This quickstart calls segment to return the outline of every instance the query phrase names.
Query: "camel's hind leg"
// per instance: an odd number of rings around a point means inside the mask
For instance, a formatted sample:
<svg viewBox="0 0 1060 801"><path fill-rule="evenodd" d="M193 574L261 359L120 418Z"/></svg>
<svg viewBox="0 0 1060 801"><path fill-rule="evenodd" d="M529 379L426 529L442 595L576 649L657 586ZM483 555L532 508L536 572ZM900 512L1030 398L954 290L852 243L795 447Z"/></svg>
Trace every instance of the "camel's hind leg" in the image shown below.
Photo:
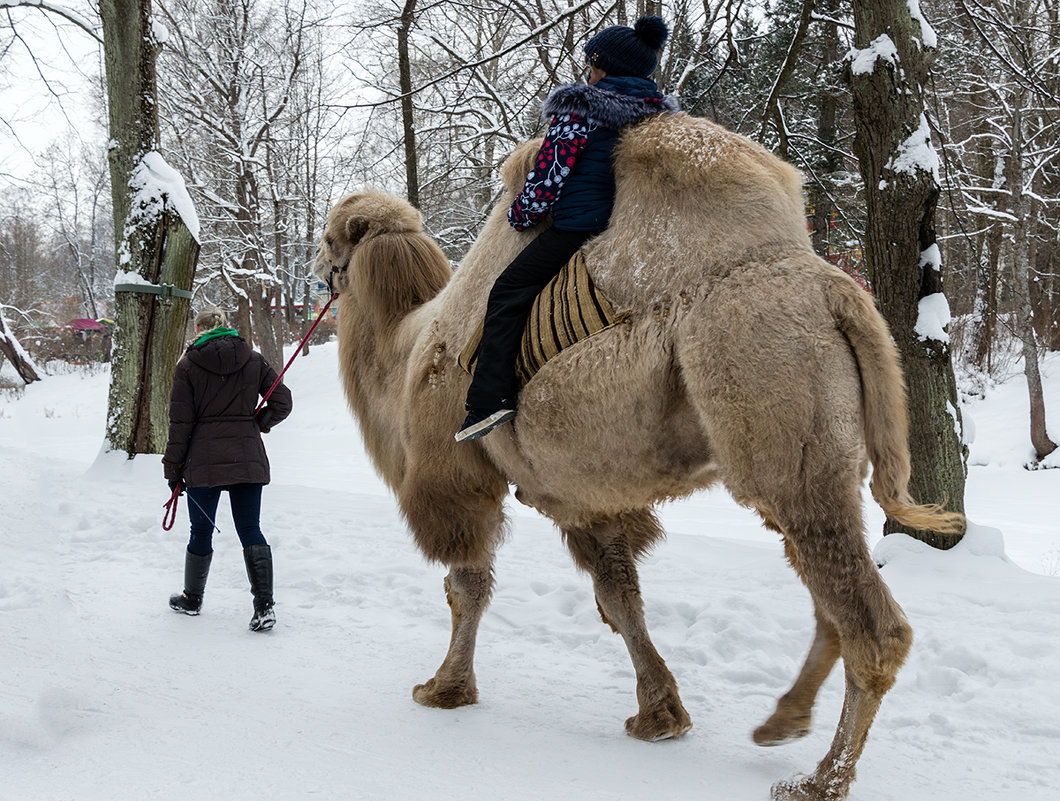
<svg viewBox="0 0 1060 801"><path fill-rule="evenodd" d="M819 621L832 624L838 634L840 651L844 662L846 687L842 714L830 748L811 776L779 782L771 789L774 801L838 801L846 796L871 725L884 695L893 684L912 643L912 630L879 573L864 542L858 498L852 496L843 511L833 498L827 522L814 526L784 525L788 556L813 596ZM812 670L822 669L829 656L827 651L821 656L807 660ZM811 689L818 678L806 677L803 689ZM818 636L823 635L819 623Z"/></svg>
<svg viewBox="0 0 1060 801"><path fill-rule="evenodd" d="M814 639L799 675L793 685L778 701L775 710L768 720L754 731L753 738L755 743L762 746L776 745L802 737L810 732L813 706L820 688L830 673L840 655L839 635L835 627L816 609L816 630Z"/></svg>
<svg viewBox="0 0 1060 801"><path fill-rule="evenodd" d="M637 678L638 714L628 719L625 725L629 734L640 739L652 741L681 736L692 727L691 720L680 700L676 681L652 643L646 626L635 559L663 534L653 514L646 510L619 515L585 527L564 527L563 534L576 563L592 575L597 603L603 620L622 636L630 654Z"/></svg>

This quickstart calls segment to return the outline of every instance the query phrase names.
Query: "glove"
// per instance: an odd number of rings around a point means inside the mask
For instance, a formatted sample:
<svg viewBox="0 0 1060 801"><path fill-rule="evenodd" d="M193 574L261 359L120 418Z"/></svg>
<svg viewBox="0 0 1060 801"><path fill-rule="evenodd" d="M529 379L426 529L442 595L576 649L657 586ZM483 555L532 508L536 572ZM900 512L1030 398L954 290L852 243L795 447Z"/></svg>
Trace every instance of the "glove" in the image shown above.
<svg viewBox="0 0 1060 801"><path fill-rule="evenodd" d="M182 479L175 480L168 480L168 484L171 492L175 491L179 486L180 490L180 495L183 495L184 491L184 484Z"/></svg>
<svg viewBox="0 0 1060 801"><path fill-rule="evenodd" d="M255 422L261 433L265 434L271 432L271 421L273 416L273 412L271 408L267 406L255 415Z"/></svg>

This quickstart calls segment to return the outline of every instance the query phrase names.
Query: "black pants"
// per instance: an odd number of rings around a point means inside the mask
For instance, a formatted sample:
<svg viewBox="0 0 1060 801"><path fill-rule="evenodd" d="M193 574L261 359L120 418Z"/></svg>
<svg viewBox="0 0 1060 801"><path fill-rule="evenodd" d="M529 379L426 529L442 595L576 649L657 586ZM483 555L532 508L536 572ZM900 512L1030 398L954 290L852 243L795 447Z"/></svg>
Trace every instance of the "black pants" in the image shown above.
<svg viewBox="0 0 1060 801"><path fill-rule="evenodd" d="M527 319L537 295L596 231L566 231L548 228L521 251L496 280L489 296L475 374L466 398L466 408L487 411L503 408L515 409L519 389L515 371L515 365Z"/></svg>

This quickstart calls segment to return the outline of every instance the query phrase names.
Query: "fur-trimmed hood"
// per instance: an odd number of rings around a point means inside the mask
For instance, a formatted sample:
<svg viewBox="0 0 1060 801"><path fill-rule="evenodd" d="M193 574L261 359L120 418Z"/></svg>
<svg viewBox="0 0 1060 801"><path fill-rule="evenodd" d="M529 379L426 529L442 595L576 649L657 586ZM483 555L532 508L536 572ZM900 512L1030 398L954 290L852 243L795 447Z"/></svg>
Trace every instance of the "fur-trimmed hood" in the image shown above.
<svg viewBox="0 0 1060 801"><path fill-rule="evenodd" d="M607 76L594 85L579 83L564 85L557 88L547 97L542 106L542 116L546 121L557 115L576 114L611 129L619 129L646 116L663 111L676 112L680 110L679 103L675 96L665 96L660 93L655 83L649 79L626 76Z"/></svg>
<svg viewBox="0 0 1060 801"><path fill-rule="evenodd" d="M252 350L247 343L233 333L215 337L200 344L198 340L187 348L187 357L190 361L208 372L220 375L228 375L240 371L250 359Z"/></svg>

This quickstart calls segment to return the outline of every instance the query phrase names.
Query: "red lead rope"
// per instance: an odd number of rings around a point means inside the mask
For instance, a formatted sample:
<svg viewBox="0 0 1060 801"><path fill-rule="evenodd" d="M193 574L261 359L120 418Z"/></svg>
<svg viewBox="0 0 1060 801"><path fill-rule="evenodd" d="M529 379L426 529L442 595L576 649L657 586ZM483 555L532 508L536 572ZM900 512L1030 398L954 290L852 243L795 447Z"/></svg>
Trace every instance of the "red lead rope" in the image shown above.
<svg viewBox="0 0 1060 801"><path fill-rule="evenodd" d="M269 389L262 398L255 410L255 415L260 411L295 359L301 351L317 326L324 317L335 299L338 295L332 295L328 302L322 310L307 333L299 344L294 353L290 358Z"/></svg>
<svg viewBox="0 0 1060 801"><path fill-rule="evenodd" d="M333 294L299 344L297 348L262 399L255 410L255 416L260 411L295 359L301 351L317 326L324 317L337 296ZM164 531L170 531L174 525L179 500L182 490L182 485L178 483L169 499L164 505L165 510L162 525Z"/></svg>
<svg viewBox="0 0 1060 801"><path fill-rule="evenodd" d="M162 524L163 530L167 531L171 530L174 525L179 498L182 488L179 482L174 489L170 498L164 505L165 511Z"/></svg>

